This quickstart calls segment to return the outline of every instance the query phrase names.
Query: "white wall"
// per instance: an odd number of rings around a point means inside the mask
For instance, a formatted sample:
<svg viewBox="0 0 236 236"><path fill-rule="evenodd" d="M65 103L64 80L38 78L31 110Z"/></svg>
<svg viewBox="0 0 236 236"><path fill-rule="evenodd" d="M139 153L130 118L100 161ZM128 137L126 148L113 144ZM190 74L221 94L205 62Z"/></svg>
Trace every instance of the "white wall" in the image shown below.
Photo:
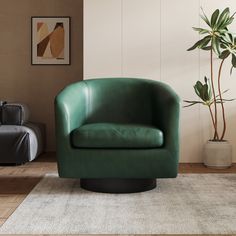
<svg viewBox="0 0 236 236"><path fill-rule="evenodd" d="M193 85L198 79L202 80L204 75L209 76L208 54L196 51L190 52L185 51L200 37L190 28L193 26L199 26L201 23L199 15L201 5L205 10L208 15L218 7L222 9L229 6L232 11L236 11L236 4L235 0L152 0L84 0L84 78L125 76L126 77L142 77L156 80L160 80L172 86L182 99L196 99L193 89ZM205 107L196 106L188 109L182 109L181 114L181 149L180 162L202 162L202 147L204 143L210 136L211 132L208 112ZM226 138L230 140L236 153L236 132L234 132L234 124L236 120L236 101L226 106L228 114L228 130ZM231 98L236 92L236 78L229 78L228 67L224 72L225 79L223 85L224 88L230 88ZM234 162L236 162L236 154L234 154ZM236 77L236 73L231 77Z"/></svg>

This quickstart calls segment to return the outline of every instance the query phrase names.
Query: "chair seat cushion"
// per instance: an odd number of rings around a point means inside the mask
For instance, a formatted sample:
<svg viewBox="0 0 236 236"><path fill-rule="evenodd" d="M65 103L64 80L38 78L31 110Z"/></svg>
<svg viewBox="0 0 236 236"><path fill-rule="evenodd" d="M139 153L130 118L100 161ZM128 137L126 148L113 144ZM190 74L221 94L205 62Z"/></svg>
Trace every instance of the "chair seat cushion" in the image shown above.
<svg viewBox="0 0 236 236"><path fill-rule="evenodd" d="M72 145L77 148L157 148L162 146L164 141L163 138L163 132L155 127L151 126L142 125L126 124L102 123L93 123L84 125L76 129L72 132L71 137Z"/></svg>

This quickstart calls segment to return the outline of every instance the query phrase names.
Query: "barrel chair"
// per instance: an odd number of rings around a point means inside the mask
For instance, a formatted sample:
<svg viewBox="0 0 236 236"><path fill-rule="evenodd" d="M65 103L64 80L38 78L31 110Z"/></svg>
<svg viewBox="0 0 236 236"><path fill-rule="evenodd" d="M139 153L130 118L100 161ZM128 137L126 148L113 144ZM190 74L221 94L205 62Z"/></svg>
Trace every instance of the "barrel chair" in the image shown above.
<svg viewBox="0 0 236 236"><path fill-rule="evenodd" d="M55 98L56 142L56 151L59 176L63 178L80 178L81 187L88 190L100 192L121 193L127 193L151 190L156 187L156 178L176 178L178 171L179 143L179 97L170 86L158 81L134 78L101 78L82 81L71 84L64 88Z"/></svg>

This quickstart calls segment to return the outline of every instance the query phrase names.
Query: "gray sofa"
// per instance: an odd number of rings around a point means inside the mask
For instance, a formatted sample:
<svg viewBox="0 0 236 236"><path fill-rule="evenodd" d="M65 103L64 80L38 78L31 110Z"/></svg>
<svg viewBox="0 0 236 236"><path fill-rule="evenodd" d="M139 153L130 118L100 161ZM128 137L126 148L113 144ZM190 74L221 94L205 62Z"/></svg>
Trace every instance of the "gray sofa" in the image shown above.
<svg viewBox="0 0 236 236"><path fill-rule="evenodd" d="M35 123L29 122L29 110L27 106L23 104L12 103L0 102L0 164L22 164L33 160L40 154L44 151L45 143L45 125L40 123Z"/></svg>

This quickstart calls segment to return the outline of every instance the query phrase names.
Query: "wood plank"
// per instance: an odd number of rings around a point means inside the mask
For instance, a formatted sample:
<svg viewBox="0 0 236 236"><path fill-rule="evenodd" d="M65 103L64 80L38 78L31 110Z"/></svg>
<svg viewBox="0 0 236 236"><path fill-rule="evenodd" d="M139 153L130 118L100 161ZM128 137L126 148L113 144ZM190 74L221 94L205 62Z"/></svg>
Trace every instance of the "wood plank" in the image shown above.
<svg viewBox="0 0 236 236"><path fill-rule="evenodd" d="M17 207L11 208L4 207L0 207L0 218L6 218L6 219L14 212Z"/></svg>
<svg viewBox="0 0 236 236"><path fill-rule="evenodd" d="M181 163L183 164L179 164L179 173L236 173L236 164L234 163L230 168L224 169L213 169L205 167L203 164L199 163L185 163L187 164Z"/></svg>
<svg viewBox="0 0 236 236"><path fill-rule="evenodd" d="M0 218L0 226L4 224L6 220L6 218Z"/></svg>
<svg viewBox="0 0 236 236"><path fill-rule="evenodd" d="M8 203L13 203L22 201L24 199L24 195L19 194L15 195L17 194L0 194L0 205L1 207L1 203L4 201Z"/></svg>
<svg viewBox="0 0 236 236"><path fill-rule="evenodd" d="M0 180L0 186L1 186L0 190L0 194L28 194L41 179L41 177L36 177L32 176L31 178L29 177L14 177L8 176L10 177L1 177Z"/></svg>

